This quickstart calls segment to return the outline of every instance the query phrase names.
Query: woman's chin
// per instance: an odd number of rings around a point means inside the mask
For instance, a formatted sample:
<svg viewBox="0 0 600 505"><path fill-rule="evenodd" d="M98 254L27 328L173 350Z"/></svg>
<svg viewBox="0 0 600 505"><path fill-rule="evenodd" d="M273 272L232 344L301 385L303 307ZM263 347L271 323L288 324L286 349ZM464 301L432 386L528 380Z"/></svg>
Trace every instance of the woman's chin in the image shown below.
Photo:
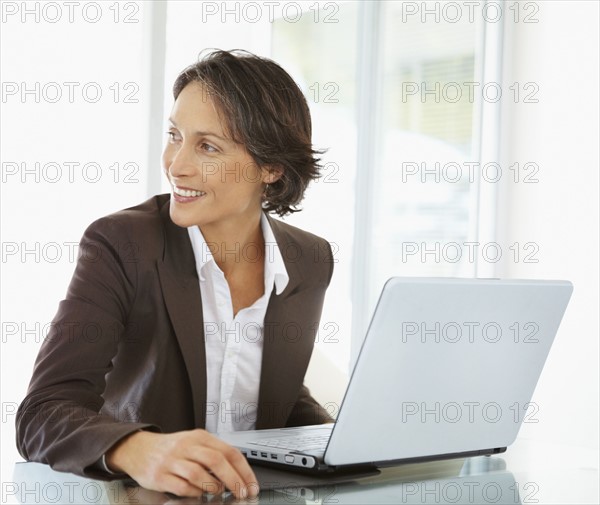
<svg viewBox="0 0 600 505"><path fill-rule="evenodd" d="M194 225L198 224L198 219L194 219L191 213L177 209L173 202L171 202L170 209L170 217L174 224L181 227L187 228Z"/></svg>

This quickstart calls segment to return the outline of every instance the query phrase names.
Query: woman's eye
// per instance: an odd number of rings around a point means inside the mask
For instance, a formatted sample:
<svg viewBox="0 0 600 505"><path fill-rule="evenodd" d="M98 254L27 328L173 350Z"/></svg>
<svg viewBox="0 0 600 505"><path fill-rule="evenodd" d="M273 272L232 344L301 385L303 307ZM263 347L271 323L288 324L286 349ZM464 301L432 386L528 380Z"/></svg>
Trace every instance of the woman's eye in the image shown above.
<svg viewBox="0 0 600 505"><path fill-rule="evenodd" d="M205 143L201 143L201 148L205 151L210 153L217 152L217 149L213 146L209 144Z"/></svg>
<svg viewBox="0 0 600 505"><path fill-rule="evenodd" d="M175 141L176 139L175 134L176 136L175 132L169 131L166 132L169 141Z"/></svg>

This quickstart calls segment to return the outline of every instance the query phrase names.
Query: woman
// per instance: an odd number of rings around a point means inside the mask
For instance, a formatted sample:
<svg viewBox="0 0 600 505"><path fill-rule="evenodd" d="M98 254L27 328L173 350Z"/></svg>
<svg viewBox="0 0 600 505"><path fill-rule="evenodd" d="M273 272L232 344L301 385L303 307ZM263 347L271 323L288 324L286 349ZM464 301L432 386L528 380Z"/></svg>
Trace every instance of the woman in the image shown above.
<svg viewBox="0 0 600 505"><path fill-rule="evenodd" d="M258 490L254 474L241 453L218 439L218 432L316 424L333 421L303 385L321 313L324 295L334 270L331 248L325 240L268 216L269 210L282 216L294 211L311 179L318 177L319 164L311 145L311 119L305 97L287 73L273 61L242 52L215 51L179 74L173 89L175 101L169 120L168 142L163 155L163 169L172 189L171 195L158 195L141 204L103 218L89 226L80 242L80 257L65 299L61 302L51 330L38 355L28 393L17 413L17 444L24 459L48 463L55 469L103 479L130 476L145 488L191 496L228 489L238 497L253 496Z"/></svg>

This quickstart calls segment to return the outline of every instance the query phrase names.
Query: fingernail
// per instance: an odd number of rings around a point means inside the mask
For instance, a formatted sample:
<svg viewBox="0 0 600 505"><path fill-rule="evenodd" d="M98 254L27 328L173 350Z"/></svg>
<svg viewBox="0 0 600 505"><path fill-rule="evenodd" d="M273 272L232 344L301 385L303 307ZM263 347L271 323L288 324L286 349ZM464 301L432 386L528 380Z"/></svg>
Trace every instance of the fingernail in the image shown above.
<svg viewBox="0 0 600 505"><path fill-rule="evenodd" d="M260 491L258 484L259 483L252 483L249 487L250 495L253 497L259 496L258 495Z"/></svg>
<svg viewBox="0 0 600 505"><path fill-rule="evenodd" d="M242 487L241 490L241 497L242 499L246 499L248 496L248 489L246 487Z"/></svg>

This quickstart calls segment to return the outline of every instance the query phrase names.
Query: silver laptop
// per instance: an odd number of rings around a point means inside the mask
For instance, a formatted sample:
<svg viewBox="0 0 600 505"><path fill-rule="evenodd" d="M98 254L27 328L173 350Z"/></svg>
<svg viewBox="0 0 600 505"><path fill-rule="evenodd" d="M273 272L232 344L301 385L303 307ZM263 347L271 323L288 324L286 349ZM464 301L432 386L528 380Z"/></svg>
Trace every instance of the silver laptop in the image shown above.
<svg viewBox="0 0 600 505"><path fill-rule="evenodd" d="M241 450L251 463L278 465L315 472L332 472L361 467L500 453L514 441L524 419L535 423L539 408L530 401L573 289L569 281L432 278L409 278L393 277L384 286L365 337L335 423L323 425L219 434L220 438Z"/></svg>

